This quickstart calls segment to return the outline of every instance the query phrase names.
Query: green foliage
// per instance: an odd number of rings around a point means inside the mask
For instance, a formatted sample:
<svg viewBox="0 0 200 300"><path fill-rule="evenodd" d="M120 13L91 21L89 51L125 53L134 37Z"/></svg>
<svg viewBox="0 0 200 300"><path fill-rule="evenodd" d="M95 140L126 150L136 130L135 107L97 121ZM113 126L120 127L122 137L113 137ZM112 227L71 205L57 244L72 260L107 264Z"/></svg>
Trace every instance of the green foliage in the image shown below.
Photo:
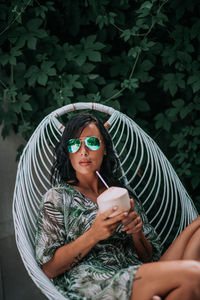
<svg viewBox="0 0 200 300"><path fill-rule="evenodd" d="M114 1L102 0L97 1L91 0L80 1L76 0L44 1L24 0L2 0L0 6L0 122L3 126L2 134L4 138L9 134L11 128L22 134L24 138L28 139L36 126L47 113L63 105L79 101L89 101L98 102L115 107L136 120L158 143L171 161L186 187L196 202L199 198L196 194L200 186L200 158L199 154L200 134L200 58L199 54L200 28L199 14L200 10L199 1L161 0L146 1L142 0L133 1L127 0Z"/></svg>

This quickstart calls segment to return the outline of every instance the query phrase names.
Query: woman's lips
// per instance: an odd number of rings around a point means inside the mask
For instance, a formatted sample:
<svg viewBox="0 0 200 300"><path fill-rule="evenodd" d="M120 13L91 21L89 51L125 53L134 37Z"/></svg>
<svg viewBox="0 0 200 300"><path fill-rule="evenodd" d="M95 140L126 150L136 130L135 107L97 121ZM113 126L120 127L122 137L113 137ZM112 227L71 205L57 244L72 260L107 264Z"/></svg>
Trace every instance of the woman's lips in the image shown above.
<svg viewBox="0 0 200 300"><path fill-rule="evenodd" d="M81 161L78 163L82 166L86 166L91 164L91 161L87 160L89 161Z"/></svg>

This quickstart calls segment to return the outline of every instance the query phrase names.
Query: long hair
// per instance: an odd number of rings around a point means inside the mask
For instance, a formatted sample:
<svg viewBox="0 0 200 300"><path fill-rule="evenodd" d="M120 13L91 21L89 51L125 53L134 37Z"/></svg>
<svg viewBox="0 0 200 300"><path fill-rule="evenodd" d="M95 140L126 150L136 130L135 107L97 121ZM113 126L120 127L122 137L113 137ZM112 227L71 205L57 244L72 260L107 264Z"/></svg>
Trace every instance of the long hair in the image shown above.
<svg viewBox="0 0 200 300"><path fill-rule="evenodd" d="M75 171L72 166L69 157L69 153L67 148L67 144L68 140L74 138L78 138L81 134L85 127L91 123L95 123L101 134L103 139L104 144L106 148L106 154L103 159L100 171L101 174L105 180L110 186L115 185L121 186L125 185L118 179L122 176L119 161L115 153L111 137L107 130L104 126L101 121L91 114L79 113L70 119L66 125L66 126L60 141L56 146L55 150L55 154L56 158L52 170L51 178L51 182L54 186L54 184L63 182L69 184L76 185L78 182Z"/></svg>

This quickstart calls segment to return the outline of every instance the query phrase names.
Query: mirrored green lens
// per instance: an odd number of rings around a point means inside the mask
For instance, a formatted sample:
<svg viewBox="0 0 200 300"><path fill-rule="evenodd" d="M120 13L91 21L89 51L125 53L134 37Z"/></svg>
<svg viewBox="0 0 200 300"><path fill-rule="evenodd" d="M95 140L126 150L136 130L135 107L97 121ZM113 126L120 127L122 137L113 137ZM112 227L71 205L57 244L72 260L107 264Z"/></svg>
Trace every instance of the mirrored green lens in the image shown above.
<svg viewBox="0 0 200 300"><path fill-rule="evenodd" d="M100 146L100 142L99 138L95 137L89 137L85 139L85 143L88 148L92 150L98 150Z"/></svg>
<svg viewBox="0 0 200 300"><path fill-rule="evenodd" d="M78 139L70 139L67 143L68 151L72 153L73 153L77 152L80 147L81 143L82 142Z"/></svg>

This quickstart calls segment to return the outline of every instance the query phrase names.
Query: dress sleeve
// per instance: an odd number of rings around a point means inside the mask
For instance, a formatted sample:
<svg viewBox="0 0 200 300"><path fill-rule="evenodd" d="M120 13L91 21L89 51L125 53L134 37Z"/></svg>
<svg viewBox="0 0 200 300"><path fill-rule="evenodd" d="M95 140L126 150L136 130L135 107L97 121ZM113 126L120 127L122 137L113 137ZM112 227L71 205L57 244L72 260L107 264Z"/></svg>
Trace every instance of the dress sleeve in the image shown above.
<svg viewBox="0 0 200 300"><path fill-rule="evenodd" d="M35 245L35 253L37 262L42 265L50 260L53 256L57 248L65 244L66 237L64 221L64 213L63 198L63 194L55 189L50 189L44 196L41 204L37 222L36 234Z"/></svg>
<svg viewBox="0 0 200 300"><path fill-rule="evenodd" d="M138 213L142 219L143 223L143 231L144 235L147 239L152 245L153 249L153 256L152 261L158 261L160 258L162 254L162 251L163 247L162 247L160 239L156 231L153 227L149 222L147 216L143 207L140 201L139 200L135 200L135 209Z"/></svg>

